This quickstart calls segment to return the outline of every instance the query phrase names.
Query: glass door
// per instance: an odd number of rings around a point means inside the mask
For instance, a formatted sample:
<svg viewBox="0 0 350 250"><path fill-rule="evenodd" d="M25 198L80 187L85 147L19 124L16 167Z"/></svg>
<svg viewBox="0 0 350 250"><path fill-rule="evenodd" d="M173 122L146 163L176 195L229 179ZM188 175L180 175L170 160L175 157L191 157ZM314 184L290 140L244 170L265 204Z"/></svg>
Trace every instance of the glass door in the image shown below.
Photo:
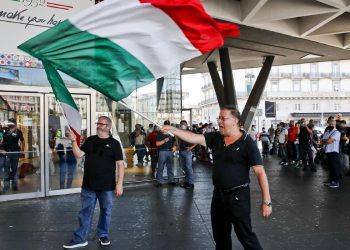
<svg viewBox="0 0 350 250"><path fill-rule="evenodd" d="M43 94L4 92L0 92L0 149L5 151L0 152L0 200L9 200L16 199L40 197L44 195L43 188L43 153L43 132L42 128L43 122L42 118Z"/></svg>
<svg viewBox="0 0 350 250"><path fill-rule="evenodd" d="M59 103L53 95L47 94L45 98L47 123L46 128L46 164L46 179L47 187L46 189L47 195L52 195L78 192L81 188L84 170L84 158L79 159L75 159L71 147L71 143L67 136L69 129L66 119L63 114L62 109ZM73 94L73 98L78 107L82 119L81 138L81 143L83 143L87 136L90 135L90 96Z"/></svg>

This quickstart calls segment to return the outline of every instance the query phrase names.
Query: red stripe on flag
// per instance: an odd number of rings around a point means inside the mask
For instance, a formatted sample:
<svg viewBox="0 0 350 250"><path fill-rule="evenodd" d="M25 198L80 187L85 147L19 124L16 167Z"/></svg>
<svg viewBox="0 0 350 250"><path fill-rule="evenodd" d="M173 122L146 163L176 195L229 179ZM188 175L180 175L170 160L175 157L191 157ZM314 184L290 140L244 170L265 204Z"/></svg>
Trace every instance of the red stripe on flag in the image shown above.
<svg viewBox="0 0 350 250"><path fill-rule="evenodd" d="M81 138L80 134L76 132L73 128L74 127L68 126L72 129L70 130L73 131L74 135L75 133L77 145L80 147L80 144Z"/></svg>
<svg viewBox="0 0 350 250"><path fill-rule="evenodd" d="M221 47L224 43L224 37L231 37L240 36L239 28L237 25L215 21L212 17L208 15L199 0L140 0L141 3L149 3L165 12L179 27L195 48L196 48L203 54L211 51L216 48Z"/></svg>

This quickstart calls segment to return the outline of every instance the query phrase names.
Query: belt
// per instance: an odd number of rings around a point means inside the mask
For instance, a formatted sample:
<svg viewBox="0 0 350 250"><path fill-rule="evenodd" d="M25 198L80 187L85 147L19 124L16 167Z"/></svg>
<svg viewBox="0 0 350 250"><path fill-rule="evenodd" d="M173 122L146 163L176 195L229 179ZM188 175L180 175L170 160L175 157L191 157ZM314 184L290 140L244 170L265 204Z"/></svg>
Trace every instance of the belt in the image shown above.
<svg viewBox="0 0 350 250"><path fill-rule="evenodd" d="M172 149L159 149L159 151L172 151Z"/></svg>
<svg viewBox="0 0 350 250"><path fill-rule="evenodd" d="M224 189L219 188L215 188L215 191L217 191L224 194L228 194L234 192L242 190L248 187L249 185L249 183L244 183L244 184L230 188Z"/></svg>

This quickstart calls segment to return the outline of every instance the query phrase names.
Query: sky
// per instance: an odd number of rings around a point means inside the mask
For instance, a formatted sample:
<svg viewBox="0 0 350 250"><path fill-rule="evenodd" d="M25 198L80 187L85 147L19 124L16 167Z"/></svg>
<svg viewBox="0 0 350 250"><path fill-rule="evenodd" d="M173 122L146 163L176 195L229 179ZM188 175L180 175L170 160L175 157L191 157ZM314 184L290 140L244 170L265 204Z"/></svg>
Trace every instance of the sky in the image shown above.
<svg viewBox="0 0 350 250"><path fill-rule="evenodd" d="M202 92L200 88L202 87L204 83L201 74L192 74L190 75L182 75L182 91L185 92L189 92L190 97L189 100L189 105L196 105L203 99L202 96L203 96ZM155 81L150 84L138 89L137 92L138 95L155 92L156 90L156 81Z"/></svg>

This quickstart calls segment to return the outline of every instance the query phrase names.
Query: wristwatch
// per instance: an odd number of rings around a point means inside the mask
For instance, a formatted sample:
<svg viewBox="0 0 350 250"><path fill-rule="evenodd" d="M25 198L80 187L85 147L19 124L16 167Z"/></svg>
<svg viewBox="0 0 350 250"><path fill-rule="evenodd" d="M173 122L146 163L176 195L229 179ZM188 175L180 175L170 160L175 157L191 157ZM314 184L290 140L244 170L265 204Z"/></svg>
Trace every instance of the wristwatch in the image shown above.
<svg viewBox="0 0 350 250"><path fill-rule="evenodd" d="M271 200L270 202L264 200L263 203L264 204L270 207L272 206Z"/></svg>

